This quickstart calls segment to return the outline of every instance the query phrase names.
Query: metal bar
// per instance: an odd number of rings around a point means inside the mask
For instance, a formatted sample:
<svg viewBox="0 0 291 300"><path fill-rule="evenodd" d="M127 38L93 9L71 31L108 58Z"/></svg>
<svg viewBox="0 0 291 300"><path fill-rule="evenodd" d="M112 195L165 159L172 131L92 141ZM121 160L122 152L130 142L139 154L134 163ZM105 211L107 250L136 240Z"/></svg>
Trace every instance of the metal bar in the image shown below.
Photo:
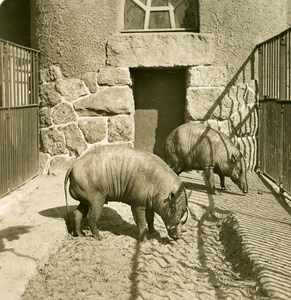
<svg viewBox="0 0 291 300"><path fill-rule="evenodd" d="M277 80L277 84L276 91L277 97L275 98L279 99L279 79L280 65L279 61L280 57L279 52L280 54L280 42L279 38L276 39L277 49L277 61L276 59L277 67L276 74Z"/></svg>
<svg viewBox="0 0 291 300"><path fill-rule="evenodd" d="M18 102L20 98L19 93L19 48L16 48L16 76L15 80L16 86L16 97L18 100Z"/></svg>
<svg viewBox="0 0 291 300"><path fill-rule="evenodd" d="M4 44L9 43L11 45L13 45L19 48L20 49L26 50L30 50L34 52L40 52L40 51L35 49L24 46L14 43L10 41L9 42L6 40L0 38L0 42L3 42Z"/></svg>
<svg viewBox="0 0 291 300"><path fill-rule="evenodd" d="M288 75L289 73L288 80L288 99L291 100L291 85L290 87L291 81L291 52L290 54L291 48L291 40L290 35L291 37L291 33L289 30L288 32L288 49L287 53L288 57L287 56L288 66Z"/></svg>
<svg viewBox="0 0 291 300"><path fill-rule="evenodd" d="M271 38L264 41L256 45L259 46L265 44L275 39L276 38L278 38L285 34L291 30L289 27L288 29L287 29L284 31L272 37Z"/></svg>
<svg viewBox="0 0 291 300"><path fill-rule="evenodd" d="M24 60L25 66L24 65L25 73L25 97L23 105L24 104L28 104L28 95L29 97L28 92L28 66L29 68L28 61L28 53L26 50L25 55L25 62Z"/></svg>
<svg viewBox="0 0 291 300"><path fill-rule="evenodd" d="M258 49L258 71L259 89L259 100L261 100L263 99L264 81L264 76L263 71L264 73L263 66L263 58L264 60L263 53L263 47L261 44Z"/></svg>
<svg viewBox="0 0 291 300"><path fill-rule="evenodd" d="M20 94L21 102L24 96L23 87L23 65L22 67L23 61L23 51L24 50L20 49L20 59L19 57L20 65L20 83L19 81Z"/></svg>
<svg viewBox="0 0 291 300"><path fill-rule="evenodd" d="M4 47L4 66L5 86L5 96L4 101L5 105L3 106L9 107L10 105L10 98L9 81L9 64L8 47L8 43L6 43Z"/></svg>
<svg viewBox="0 0 291 300"><path fill-rule="evenodd" d="M33 88L34 92L34 104L38 104L39 103L38 98L38 89L39 91L38 82L38 61L39 57L38 53L34 53L33 70L34 84Z"/></svg>
<svg viewBox="0 0 291 300"><path fill-rule="evenodd" d="M34 52L30 51L30 58L29 65L30 63L29 82L29 99L28 104L32 104L33 102L33 53Z"/></svg>
<svg viewBox="0 0 291 300"><path fill-rule="evenodd" d="M267 52L267 97L269 98L271 97L270 92L271 88L270 87L270 67L271 63L270 58L271 57L270 52L271 54L270 47L271 49L270 44L271 43L268 43Z"/></svg>
<svg viewBox="0 0 291 300"><path fill-rule="evenodd" d="M4 59L4 43L0 41L0 107L3 107L4 105L4 73L3 69Z"/></svg>
<svg viewBox="0 0 291 300"><path fill-rule="evenodd" d="M30 50L24 47L20 47L10 42L3 42L0 38L0 146L0 197L8 193L38 173L38 164L39 160L38 155L39 144L38 121L38 52ZM28 99L31 95L31 100Z"/></svg>
<svg viewBox="0 0 291 300"><path fill-rule="evenodd" d="M280 86L279 91L279 98L282 99L286 99L286 38L283 34L280 39L280 67L279 82Z"/></svg>

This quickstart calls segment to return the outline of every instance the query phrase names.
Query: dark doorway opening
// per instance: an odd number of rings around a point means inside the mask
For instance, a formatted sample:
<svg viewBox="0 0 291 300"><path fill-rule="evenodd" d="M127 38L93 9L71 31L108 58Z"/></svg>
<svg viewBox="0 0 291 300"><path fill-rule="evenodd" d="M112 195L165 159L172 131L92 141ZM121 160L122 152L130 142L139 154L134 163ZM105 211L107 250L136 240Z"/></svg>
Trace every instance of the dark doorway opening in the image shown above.
<svg viewBox="0 0 291 300"><path fill-rule="evenodd" d="M30 47L31 43L30 42L30 0L4 0L0 5L0 38L4 39L23 46Z"/></svg>
<svg viewBox="0 0 291 300"><path fill-rule="evenodd" d="M186 69L164 69L160 70L154 69L131 69L134 80L135 117L135 147L155 154L164 159L164 142L168 134L175 128L184 123L185 117L185 107L186 89L185 85L186 73Z"/></svg>

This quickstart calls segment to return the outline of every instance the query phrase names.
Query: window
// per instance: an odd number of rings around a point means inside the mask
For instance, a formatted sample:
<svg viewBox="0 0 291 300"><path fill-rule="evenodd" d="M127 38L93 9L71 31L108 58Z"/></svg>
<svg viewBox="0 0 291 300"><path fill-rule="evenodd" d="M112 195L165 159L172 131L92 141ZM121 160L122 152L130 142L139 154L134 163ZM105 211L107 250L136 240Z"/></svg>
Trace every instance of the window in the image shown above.
<svg viewBox="0 0 291 300"><path fill-rule="evenodd" d="M124 8L124 31L149 31L172 30L184 30L199 31L199 20L198 16L199 10L198 0L126 0Z"/></svg>

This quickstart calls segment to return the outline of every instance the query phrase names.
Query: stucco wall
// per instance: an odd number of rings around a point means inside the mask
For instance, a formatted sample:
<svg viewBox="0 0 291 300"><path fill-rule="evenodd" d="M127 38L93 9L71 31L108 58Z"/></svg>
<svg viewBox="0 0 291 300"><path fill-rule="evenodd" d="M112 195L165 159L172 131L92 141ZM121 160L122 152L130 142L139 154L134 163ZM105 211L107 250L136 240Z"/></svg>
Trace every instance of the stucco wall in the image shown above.
<svg viewBox="0 0 291 300"><path fill-rule="evenodd" d="M275 35L284 30L288 27L288 0L259 0L255 1L251 0L200 0L200 31L204 33L213 33L215 37L215 44L216 46L214 55L215 59L215 64L226 66L228 70L229 79L234 75L248 56L255 45Z"/></svg>
<svg viewBox="0 0 291 300"><path fill-rule="evenodd" d="M60 65L64 75L70 77L79 75L89 71L96 71L104 64L106 56L105 47L108 36L116 31L117 17L117 6L118 0L84 0L31 0L31 15L32 47L39 49L41 53L40 60L40 67L45 68L54 65Z"/></svg>
<svg viewBox="0 0 291 300"><path fill-rule="evenodd" d="M105 64L106 56L106 44L109 37L121 29L123 12L123 0L88 0L84 1L76 0L31 0L32 18L31 22L32 28L32 46L40 50L41 54L40 67L45 68L55 64L60 66L65 76L76 76L85 72L97 70ZM200 33L213 33L215 37L215 65L227 66L229 78L231 78L250 53L256 44L286 29L289 23L287 0L271 0L267 1L261 0L256 1L250 0L200 0Z"/></svg>

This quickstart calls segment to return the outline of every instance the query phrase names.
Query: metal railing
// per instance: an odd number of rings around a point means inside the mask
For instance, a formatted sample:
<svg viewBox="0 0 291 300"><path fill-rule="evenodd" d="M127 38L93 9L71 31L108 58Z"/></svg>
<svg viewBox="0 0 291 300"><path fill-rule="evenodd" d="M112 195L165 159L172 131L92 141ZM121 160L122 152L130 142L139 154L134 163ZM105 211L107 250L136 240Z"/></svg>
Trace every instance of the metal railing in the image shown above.
<svg viewBox="0 0 291 300"><path fill-rule="evenodd" d="M11 43L0 39L0 197L15 189L38 173L38 152L39 151L38 142L38 51Z"/></svg>
<svg viewBox="0 0 291 300"><path fill-rule="evenodd" d="M0 107L11 107L29 105L38 103L38 89L37 91L38 81L37 73L38 67L38 52L35 50L17 45L7 41L0 39L0 59L1 57L0 66Z"/></svg>
<svg viewBox="0 0 291 300"><path fill-rule="evenodd" d="M260 170L274 181L284 190L291 192L291 98L291 37L291 27L285 31L257 46L258 52L258 69L259 91L259 117L260 121L259 125L258 148L258 166Z"/></svg>

